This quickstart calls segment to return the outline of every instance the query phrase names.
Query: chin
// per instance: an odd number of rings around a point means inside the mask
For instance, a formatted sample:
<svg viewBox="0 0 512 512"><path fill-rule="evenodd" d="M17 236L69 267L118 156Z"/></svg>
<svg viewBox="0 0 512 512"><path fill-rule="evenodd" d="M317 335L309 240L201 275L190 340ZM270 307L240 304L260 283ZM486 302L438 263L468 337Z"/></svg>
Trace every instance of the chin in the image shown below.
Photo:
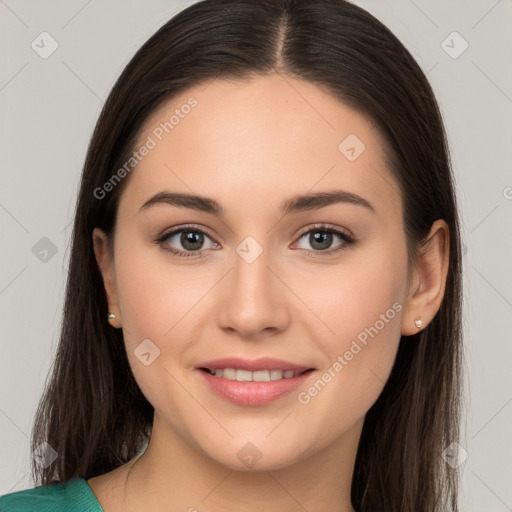
<svg viewBox="0 0 512 512"><path fill-rule="evenodd" d="M224 446L222 452L218 452L218 447L212 451L205 449L205 454L214 462L230 470L241 472L257 472L270 471L282 469L292 465L308 455L305 453L300 456L300 446L299 442L295 448L290 446L285 449L281 445L280 449L273 446L268 440L263 441L258 445L257 441L253 443L249 441L230 443Z"/></svg>

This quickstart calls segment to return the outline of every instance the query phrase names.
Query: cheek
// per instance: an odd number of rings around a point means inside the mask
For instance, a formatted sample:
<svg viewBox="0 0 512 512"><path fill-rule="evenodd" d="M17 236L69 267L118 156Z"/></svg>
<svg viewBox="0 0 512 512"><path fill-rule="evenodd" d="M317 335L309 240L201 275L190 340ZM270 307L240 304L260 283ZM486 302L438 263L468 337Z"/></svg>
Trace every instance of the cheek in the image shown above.
<svg viewBox="0 0 512 512"><path fill-rule="evenodd" d="M355 251L339 264L328 269L317 267L303 283L301 293L305 300L331 330L331 338L343 343L343 340L350 340L376 323L380 331L400 332L401 311L405 299L407 276L407 265L405 247L397 251L382 244L376 244L370 249Z"/></svg>
<svg viewBox="0 0 512 512"><path fill-rule="evenodd" d="M306 297L305 302L315 304L312 308L330 331L317 342L326 356L322 376L328 390L326 394L320 382L316 388L306 392L305 402L310 395L323 394L318 400L326 405L333 402L344 405L339 411L348 409L364 414L378 397L393 366L401 335L401 322L406 292L407 266L405 246L396 241L393 247L382 244L371 250L361 251L346 259L346 263L335 267L327 274L320 270L305 283L302 292Z"/></svg>
<svg viewBox="0 0 512 512"><path fill-rule="evenodd" d="M132 250L123 252L121 239L119 245L119 255L116 255L116 269L117 289L120 309L122 313L123 335L128 359L136 381L147 399L156 407L164 403L171 403L174 397L181 397L182 391L173 376L176 368L182 364L186 352L190 347L194 338L192 328L196 329L202 320L197 314L200 308L195 307L208 290L208 276L203 272L191 279L192 271L185 272L176 266L171 265L159 248L141 246L136 249L136 243L126 243Z"/></svg>
<svg viewBox="0 0 512 512"><path fill-rule="evenodd" d="M208 275L208 271L198 267L192 273L186 265L182 267L170 264L171 254L168 260L163 250L157 247L145 247L133 248L129 254L119 251L120 255L116 257L116 277L118 285L118 296L123 318L123 328L127 330L130 336L154 337L159 340L172 337L174 329L179 325L180 332L190 321L190 315L194 315L194 306L204 295L208 288L208 282L213 281L213 277Z"/></svg>
<svg viewBox="0 0 512 512"><path fill-rule="evenodd" d="M130 252L122 250L122 240L119 236L119 253L116 257L116 265L119 305L122 313L123 335L127 354L133 374L143 393L155 407L164 400L167 404L182 397L183 390L173 376L177 376L177 372L187 372L191 369L190 352L201 339L198 334L208 329L207 322L211 322L211 315L204 315L204 308L209 290L213 289L219 277L208 265L175 264L162 248L148 247L127 238L124 245L131 248ZM149 352L150 356L141 357Z"/></svg>

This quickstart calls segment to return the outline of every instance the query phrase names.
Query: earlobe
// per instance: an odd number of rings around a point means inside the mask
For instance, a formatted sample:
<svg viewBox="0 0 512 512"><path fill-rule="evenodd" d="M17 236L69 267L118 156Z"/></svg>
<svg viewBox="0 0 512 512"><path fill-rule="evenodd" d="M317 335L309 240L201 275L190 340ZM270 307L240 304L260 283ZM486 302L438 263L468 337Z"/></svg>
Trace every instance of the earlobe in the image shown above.
<svg viewBox="0 0 512 512"><path fill-rule="evenodd" d="M121 328L121 318L117 297L115 275L115 268L113 254L110 253L108 243L108 237L100 228L94 228L93 233L93 243L94 251L99 270L102 276L104 286L106 294L109 311L104 313L112 327Z"/></svg>
<svg viewBox="0 0 512 512"><path fill-rule="evenodd" d="M411 283L402 321L402 335L410 335L415 334L426 327L440 308L444 295L449 264L449 228L444 220L438 220L433 223L426 242L419 250L414 270L414 276Z"/></svg>

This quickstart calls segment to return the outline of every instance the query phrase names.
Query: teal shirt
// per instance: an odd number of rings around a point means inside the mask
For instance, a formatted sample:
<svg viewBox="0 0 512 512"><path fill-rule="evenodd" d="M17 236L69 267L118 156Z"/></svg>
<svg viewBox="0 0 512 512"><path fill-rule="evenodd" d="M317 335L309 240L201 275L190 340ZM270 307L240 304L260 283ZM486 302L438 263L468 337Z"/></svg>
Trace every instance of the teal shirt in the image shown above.
<svg viewBox="0 0 512 512"><path fill-rule="evenodd" d="M74 478L63 484L57 483L36 487L31 489L23 490L0 496L0 512L104 512L104 511L92 490L84 478Z"/></svg>

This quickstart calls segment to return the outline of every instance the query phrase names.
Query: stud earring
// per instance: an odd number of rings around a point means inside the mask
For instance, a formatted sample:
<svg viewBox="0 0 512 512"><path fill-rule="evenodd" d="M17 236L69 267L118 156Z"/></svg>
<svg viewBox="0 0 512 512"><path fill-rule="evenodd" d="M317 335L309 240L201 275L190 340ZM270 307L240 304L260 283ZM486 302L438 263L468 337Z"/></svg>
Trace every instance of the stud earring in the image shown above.
<svg viewBox="0 0 512 512"><path fill-rule="evenodd" d="M115 328L121 328L121 325L116 325L119 323L116 318L116 315L110 312L109 311L107 316L110 324L110 325Z"/></svg>
<svg viewBox="0 0 512 512"><path fill-rule="evenodd" d="M420 319L416 319L414 322L416 327L419 329L421 329L423 325L423 321Z"/></svg>

